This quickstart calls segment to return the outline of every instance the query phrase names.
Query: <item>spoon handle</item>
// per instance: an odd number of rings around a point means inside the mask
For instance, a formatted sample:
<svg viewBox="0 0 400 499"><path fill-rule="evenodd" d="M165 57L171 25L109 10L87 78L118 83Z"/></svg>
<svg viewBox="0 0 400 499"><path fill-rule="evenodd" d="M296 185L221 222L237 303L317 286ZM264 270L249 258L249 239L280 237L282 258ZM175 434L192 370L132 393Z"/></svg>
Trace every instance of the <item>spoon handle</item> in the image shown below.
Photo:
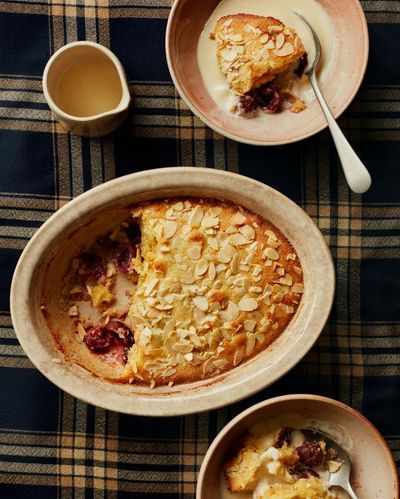
<svg viewBox="0 0 400 499"><path fill-rule="evenodd" d="M339 155L346 179L351 189L356 193L360 194L366 192L369 188L371 184L371 177L368 171L355 152L340 129L329 108L319 88L315 72L313 70L309 75L310 82L325 116Z"/></svg>
<svg viewBox="0 0 400 499"><path fill-rule="evenodd" d="M347 486L349 487L345 489L345 490L351 499L358 499L354 492L353 491L350 485L350 484Z"/></svg>

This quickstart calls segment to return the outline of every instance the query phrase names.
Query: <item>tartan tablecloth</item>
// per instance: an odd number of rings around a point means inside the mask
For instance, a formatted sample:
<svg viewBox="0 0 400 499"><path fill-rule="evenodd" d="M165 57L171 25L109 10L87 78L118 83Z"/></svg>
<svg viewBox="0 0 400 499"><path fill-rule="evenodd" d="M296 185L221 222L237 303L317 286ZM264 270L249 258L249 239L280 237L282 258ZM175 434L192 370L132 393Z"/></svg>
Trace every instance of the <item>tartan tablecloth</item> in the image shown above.
<svg viewBox="0 0 400 499"><path fill-rule="evenodd" d="M363 196L352 194L346 185L330 135L326 131L300 143L283 147L265 148L242 145L219 136L194 117L176 93L169 74L164 53L164 38L170 0L0 0L0 205L0 497L10 498L143 498L178 499L194 497L197 472L208 445L222 427L238 412L265 398L285 393L308 392L334 397L359 410L373 422L386 438L396 458L400 461L400 121L400 1L362 0L369 25L371 48L369 67L361 90L339 123L371 172L374 186ZM9 286L18 257L31 236L54 211L85 190L117 176L146 169L177 165L205 166L238 172L266 183L295 200L315 220L330 247L336 266L337 290L332 313L320 339L303 361L280 381L255 396L221 410L182 418L156 419L120 415L88 405L58 390L33 367L14 336L9 310ZM136 103L125 125L112 136L99 140L71 136L53 119L41 92L41 75L50 54L67 42L86 39L99 42L111 48L124 63Z"/></svg>

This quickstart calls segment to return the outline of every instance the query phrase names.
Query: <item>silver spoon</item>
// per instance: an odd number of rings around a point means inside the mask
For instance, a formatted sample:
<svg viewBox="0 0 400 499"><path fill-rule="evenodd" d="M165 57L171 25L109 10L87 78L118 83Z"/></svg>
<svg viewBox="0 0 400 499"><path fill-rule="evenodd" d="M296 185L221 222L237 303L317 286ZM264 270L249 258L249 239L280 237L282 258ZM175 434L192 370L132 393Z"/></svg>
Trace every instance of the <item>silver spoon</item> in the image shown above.
<svg viewBox="0 0 400 499"><path fill-rule="evenodd" d="M368 171L351 146L336 122L319 88L316 73L316 68L321 56L321 46L320 41L315 31L306 19L300 14L295 12L309 28L313 36L316 50L314 60L309 63L305 70L305 74L309 77L312 86L326 119L338 152L346 179L351 190L360 194L366 192L369 188L371 184L371 177Z"/></svg>
<svg viewBox="0 0 400 499"><path fill-rule="evenodd" d="M306 441L319 441L321 440L325 442L328 448L333 448L337 453L337 455L342 464L338 471L330 474L329 483L329 487L337 486L342 488L349 495L351 499L357 499L357 497L352 489L350 482L351 461L347 453L334 441L328 436L322 432L313 428L302 428L298 430L303 433Z"/></svg>

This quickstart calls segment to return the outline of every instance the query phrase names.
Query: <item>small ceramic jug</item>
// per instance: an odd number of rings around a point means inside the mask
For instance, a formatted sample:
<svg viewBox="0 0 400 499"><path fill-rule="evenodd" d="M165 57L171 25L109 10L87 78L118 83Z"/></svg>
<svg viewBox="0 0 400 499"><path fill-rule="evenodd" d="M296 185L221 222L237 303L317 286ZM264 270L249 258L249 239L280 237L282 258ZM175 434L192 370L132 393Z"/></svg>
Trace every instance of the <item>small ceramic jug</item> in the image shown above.
<svg viewBox="0 0 400 499"><path fill-rule="evenodd" d="M131 99L124 70L118 58L107 48L99 44L86 41L81 41L68 44L62 47L52 55L45 68L43 76L43 92L49 106L58 121L70 132L77 135L95 137L102 136L110 133L122 124L127 115Z"/></svg>

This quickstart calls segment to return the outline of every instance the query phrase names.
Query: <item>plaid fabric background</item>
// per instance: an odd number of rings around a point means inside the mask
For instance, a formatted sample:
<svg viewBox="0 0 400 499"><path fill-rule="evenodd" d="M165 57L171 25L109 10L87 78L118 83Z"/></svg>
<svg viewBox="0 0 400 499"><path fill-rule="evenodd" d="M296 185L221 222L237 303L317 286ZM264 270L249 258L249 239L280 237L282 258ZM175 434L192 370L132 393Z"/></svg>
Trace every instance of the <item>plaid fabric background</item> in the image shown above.
<svg viewBox="0 0 400 499"><path fill-rule="evenodd" d="M164 53L164 37L171 0L0 0L0 219L0 496L16 498L131 498L188 499L194 497L197 471L207 447L216 434L235 414L256 402L279 394L301 392L317 393L336 398L363 412L385 436L398 462L400 458L400 127L400 1L366 0L362 2L369 24L371 44L370 62L362 89L339 123L373 175L373 188L362 197L351 193L346 185L330 135L326 131L301 143L278 148L259 148L242 145L222 138L196 119L179 98L170 79ZM59 391L32 366L14 336L9 311L9 289L14 268L23 247L38 227L60 206L89 188L117 176L149 168L177 165L207 166L238 172L274 186L302 206L322 230L334 257L337 275L337 296L328 324L313 351L290 373L273 386L239 404L206 414L163 420L124 416L89 406ZM67 42L85 39L100 42L113 50L125 65L134 95L134 107L126 124L113 136L101 139L89 139L70 136L52 117L41 92L41 75L49 55Z"/></svg>

